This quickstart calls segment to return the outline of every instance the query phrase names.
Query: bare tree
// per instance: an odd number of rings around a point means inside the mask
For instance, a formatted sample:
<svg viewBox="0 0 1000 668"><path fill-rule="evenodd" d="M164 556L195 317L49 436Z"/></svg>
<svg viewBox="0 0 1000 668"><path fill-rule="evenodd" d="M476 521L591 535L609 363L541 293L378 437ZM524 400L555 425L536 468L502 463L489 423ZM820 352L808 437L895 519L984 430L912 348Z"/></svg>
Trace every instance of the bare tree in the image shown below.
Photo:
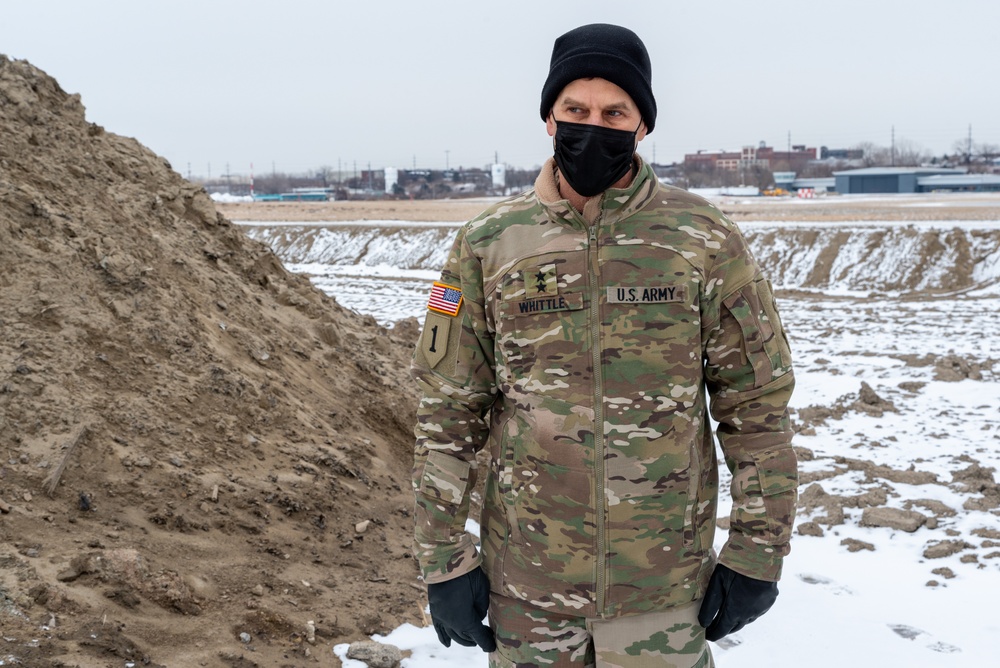
<svg viewBox="0 0 1000 668"><path fill-rule="evenodd" d="M901 138L895 142L894 155L891 159L894 165L899 166L919 166L930 161L931 157L931 153L920 145L908 139Z"/></svg>
<svg viewBox="0 0 1000 668"><path fill-rule="evenodd" d="M987 161L991 161L999 157L1000 157L1000 144L982 142L975 145L974 150L977 157Z"/></svg>
<svg viewBox="0 0 1000 668"><path fill-rule="evenodd" d="M971 143L968 138L964 138L955 141L953 145L953 156L956 162L967 166L971 164L973 156L973 148Z"/></svg>
<svg viewBox="0 0 1000 668"><path fill-rule="evenodd" d="M889 150L870 141L864 141L855 145L853 148L862 152L861 162L863 167L870 167L886 165L890 163L891 157L889 154Z"/></svg>

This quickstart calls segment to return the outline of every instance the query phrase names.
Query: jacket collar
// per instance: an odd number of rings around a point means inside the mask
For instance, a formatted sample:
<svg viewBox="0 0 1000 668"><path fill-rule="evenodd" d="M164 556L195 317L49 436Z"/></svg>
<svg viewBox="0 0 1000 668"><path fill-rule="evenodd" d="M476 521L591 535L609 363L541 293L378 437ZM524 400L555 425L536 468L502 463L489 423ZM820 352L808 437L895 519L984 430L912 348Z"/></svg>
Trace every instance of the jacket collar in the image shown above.
<svg viewBox="0 0 1000 668"><path fill-rule="evenodd" d="M602 194L588 199L581 214L570 205L569 201L561 197L558 190L557 168L553 157L547 160L535 182L535 193L539 202L546 210L551 220L568 224L581 219L589 226L597 220L612 222L627 217L644 206L647 202L653 198L659 186L658 181L651 167L637 154L633 158L637 174L625 188L617 189L609 189Z"/></svg>

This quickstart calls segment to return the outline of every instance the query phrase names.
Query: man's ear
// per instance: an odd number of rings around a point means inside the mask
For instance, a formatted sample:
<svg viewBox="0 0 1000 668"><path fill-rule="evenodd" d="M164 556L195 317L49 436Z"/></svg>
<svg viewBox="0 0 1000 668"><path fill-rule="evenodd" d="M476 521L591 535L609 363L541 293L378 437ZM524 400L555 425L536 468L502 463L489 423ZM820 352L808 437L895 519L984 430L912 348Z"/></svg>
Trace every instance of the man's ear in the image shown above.
<svg viewBox="0 0 1000 668"><path fill-rule="evenodd" d="M638 142L643 140L647 134L647 127L643 119L640 124L639 130L637 132L636 137L636 141Z"/></svg>
<svg viewBox="0 0 1000 668"><path fill-rule="evenodd" d="M554 137L556 130L556 125L553 112L550 111L550 113L546 119L546 131L550 137Z"/></svg>

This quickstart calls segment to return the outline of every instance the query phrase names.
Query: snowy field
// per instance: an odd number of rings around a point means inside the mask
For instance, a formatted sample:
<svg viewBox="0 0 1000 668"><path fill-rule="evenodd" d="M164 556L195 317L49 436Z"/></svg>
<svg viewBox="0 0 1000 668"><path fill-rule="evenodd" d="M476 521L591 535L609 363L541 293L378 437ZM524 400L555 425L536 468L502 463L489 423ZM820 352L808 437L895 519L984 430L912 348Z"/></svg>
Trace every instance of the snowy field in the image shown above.
<svg viewBox="0 0 1000 668"><path fill-rule="evenodd" d="M971 294L915 300L903 296L813 296L781 299L780 305L798 367L793 417L801 429L794 440L801 453L802 498L813 501L801 509L777 604L765 617L712 647L718 666L823 667L900 665L909 667L996 666L1000 621L993 598L1000 590L1000 513L990 502L998 492L993 472L1000 467L1000 366L1000 296L995 285ZM437 273L423 269L400 270L389 266L288 265L311 275L314 282L345 306L373 315L384 324L423 314L428 283ZM410 652L403 668L486 667L486 656L477 649L440 647L432 629L406 626L376 638ZM914 531L860 523L866 507L908 510L911 517L923 518ZM364 663L345 659L346 668L364 668ZM860 395L864 381L874 393ZM347 645L333 650L344 659Z"/></svg>

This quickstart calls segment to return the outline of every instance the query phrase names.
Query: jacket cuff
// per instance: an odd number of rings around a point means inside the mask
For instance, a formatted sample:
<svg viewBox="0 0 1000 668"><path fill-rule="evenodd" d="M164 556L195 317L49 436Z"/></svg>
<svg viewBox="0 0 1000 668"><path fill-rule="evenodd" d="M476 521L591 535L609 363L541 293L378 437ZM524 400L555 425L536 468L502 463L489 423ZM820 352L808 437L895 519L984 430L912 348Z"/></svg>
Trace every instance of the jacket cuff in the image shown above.
<svg viewBox="0 0 1000 668"><path fill-rule="evenodd" d="M764 581L777 582L781 576L783 560L789 549L787 545L780 547L768 545L756 544L747 536L740 534L731 534L719 555L718 561L729 568L745 576Z"/></svg>
<svg viewBox="0 0 1000 668"><path fill-rule="evenodd" d="M457 541L444 545L431 545L415 543L414 548L414 554L420 566L425 584L433 584L450 580L458 577L474 570L481 565L481 558L470 534L464 533L455 537Z"/></svg>

